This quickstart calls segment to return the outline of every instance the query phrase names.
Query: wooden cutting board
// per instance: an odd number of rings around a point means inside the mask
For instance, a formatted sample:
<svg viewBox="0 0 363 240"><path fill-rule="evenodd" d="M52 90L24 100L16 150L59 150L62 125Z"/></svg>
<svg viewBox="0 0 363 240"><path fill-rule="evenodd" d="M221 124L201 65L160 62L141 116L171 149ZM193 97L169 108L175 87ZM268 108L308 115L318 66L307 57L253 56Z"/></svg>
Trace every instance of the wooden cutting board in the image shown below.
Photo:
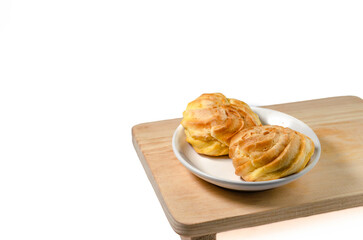
<svg viewBox="0 0 363 240"><path fill-rule="evenodd" d="M322 149L320 161L311 171L299 179L289 184L275 189L258 192L242 192L230 190L215 186L200 179L187 170L177 159L173 152L171 138L181 119L175 119L141 124L133 127L132 131L133 141L136 150L147 175L155 191L167 217L173 229L185 239L215 239L215 233L241 228L254 226L326 212L359 206L363 206L363 101L360 97L348 96L328 98L269 106L265 107L289 114L303 121L313 129L319 138Z"/></svg>

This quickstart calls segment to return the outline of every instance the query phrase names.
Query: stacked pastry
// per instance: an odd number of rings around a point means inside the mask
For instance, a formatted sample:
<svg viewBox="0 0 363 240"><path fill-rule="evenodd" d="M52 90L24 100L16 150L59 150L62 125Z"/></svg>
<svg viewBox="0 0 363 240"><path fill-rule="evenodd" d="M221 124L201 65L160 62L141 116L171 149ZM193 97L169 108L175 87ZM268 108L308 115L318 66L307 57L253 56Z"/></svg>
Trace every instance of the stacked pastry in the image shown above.
<svg viewBox="0 0 363 240"><path fill-rule="evenodd" d="M186 139L198 153L214 156L228 155L229 150L229 144L232 137L240 130L254 126L262 126L259 118L246 103L235 99L229 99L220 93L215 93L213 94L204 94L188 104L187 108L183 114L183 119L181 123L185 129Z"/></svg>
<svg viewBox="0 0 363 240"><path fill-rule="evenodd" d="M258 117L245 102L234 99L229 99L220 93L215 93L211 94L204 94L188 104L187 108L183 114L183 119L181 123L185 129L186 139L198 153L213 156L229 155L233 162L235 169L235 174L239 176L246 181L264 181L276 179L296 173L302 170L309 161L314 152L314 145L312 140L308 137L291 129L278 126L262 125Z"/></svg>

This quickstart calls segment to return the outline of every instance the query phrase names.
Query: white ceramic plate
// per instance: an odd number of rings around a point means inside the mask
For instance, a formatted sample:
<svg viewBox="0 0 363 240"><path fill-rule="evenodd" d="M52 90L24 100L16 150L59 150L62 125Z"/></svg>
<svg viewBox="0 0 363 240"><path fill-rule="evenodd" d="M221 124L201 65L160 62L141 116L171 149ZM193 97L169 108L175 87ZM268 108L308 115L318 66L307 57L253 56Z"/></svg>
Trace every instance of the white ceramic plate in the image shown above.
<svg viewBox="0 0 363 240"><path fill-rule="evenodd" d="M263 125L277 125L290 128L306 135L312 139L315 145L315 151L306 167L301 171L295 174L279 179L267 181L253 182L248 182L244 181L238 176L234 174L235 170L233 166L232 161L228 156L218 157L209 157L204 155L198 154L186 140L184 129L182 125L179 126L174 133L172 141L172 145L174 153L181 163L195 175L213 184L229 189L249 191L259 191L278 187L294 181L308 172L315 166L319 159L321 151L321 146L318 138L312 129L303 122L287 114L273 110L257 107L251 107L254 112L258 114Z"/></svg>

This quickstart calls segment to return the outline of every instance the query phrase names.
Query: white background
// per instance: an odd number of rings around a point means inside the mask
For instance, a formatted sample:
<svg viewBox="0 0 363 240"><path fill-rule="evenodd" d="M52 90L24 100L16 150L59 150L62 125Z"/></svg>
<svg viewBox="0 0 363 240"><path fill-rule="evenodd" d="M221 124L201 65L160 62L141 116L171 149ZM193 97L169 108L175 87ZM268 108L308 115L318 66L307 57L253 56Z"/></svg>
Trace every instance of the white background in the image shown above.
<svg viewBox="0 0 363 240"><path fill-rule="evenodd" d="M131 127L139 123L180 117L187 103L205 92L221 92L230 97L237 98L253 105L265 105L341 95L363 96L359 83L363 80L363 1L242 1L156 0L140 1L104 0L20 1L0 0L0 239L179 239L170 227L133 148L131 141ZM350 210L316 216L243 230L237 234L227 233L220 235L226 239L324 239L360 238L363 208L355 208Z"/></svg>

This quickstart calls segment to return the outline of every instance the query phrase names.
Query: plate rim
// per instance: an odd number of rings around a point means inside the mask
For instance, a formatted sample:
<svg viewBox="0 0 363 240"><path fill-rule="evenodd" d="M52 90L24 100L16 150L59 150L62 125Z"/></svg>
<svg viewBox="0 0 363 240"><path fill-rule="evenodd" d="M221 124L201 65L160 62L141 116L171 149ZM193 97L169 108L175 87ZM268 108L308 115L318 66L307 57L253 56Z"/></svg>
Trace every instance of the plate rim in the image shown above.
<svg viewBox="0 0 363 240"><path fill-rule="evenodd" d="M179 132L185 128L180 124L179 124L173 134L172 141L172 145L173 151L178 160L190 171L195 175L213 184L226 188L237 190L245 190L240 187L252 188L249 190L253 190L253 187L268 187L261 190L268 189L278 187L284 185L293 181L299 178L304 175L308 172L316 165L320 158L321 152L321 146L320 141L315 132L307 124L300 120L292 116L285 113L279 111L261 107L250 106L253 111L264 109L261 111L268 111L277 113L281 114L290 119L306 126L310 129L316 141L313 139L315 147L314 157L313 161L309 160L309 164L305 168L299 172L282 178L272 180L264 181L251 182L243 181L239 182L222 179L208 174L202 171L188 162L184 158L178 150L177 145L176 147L177 142L176 138L177 138ZM238 188L231 188L226 186L231 185ZM223 185L216 184L221 182ZM319 143L317 146L315 142Z"/></svg>

